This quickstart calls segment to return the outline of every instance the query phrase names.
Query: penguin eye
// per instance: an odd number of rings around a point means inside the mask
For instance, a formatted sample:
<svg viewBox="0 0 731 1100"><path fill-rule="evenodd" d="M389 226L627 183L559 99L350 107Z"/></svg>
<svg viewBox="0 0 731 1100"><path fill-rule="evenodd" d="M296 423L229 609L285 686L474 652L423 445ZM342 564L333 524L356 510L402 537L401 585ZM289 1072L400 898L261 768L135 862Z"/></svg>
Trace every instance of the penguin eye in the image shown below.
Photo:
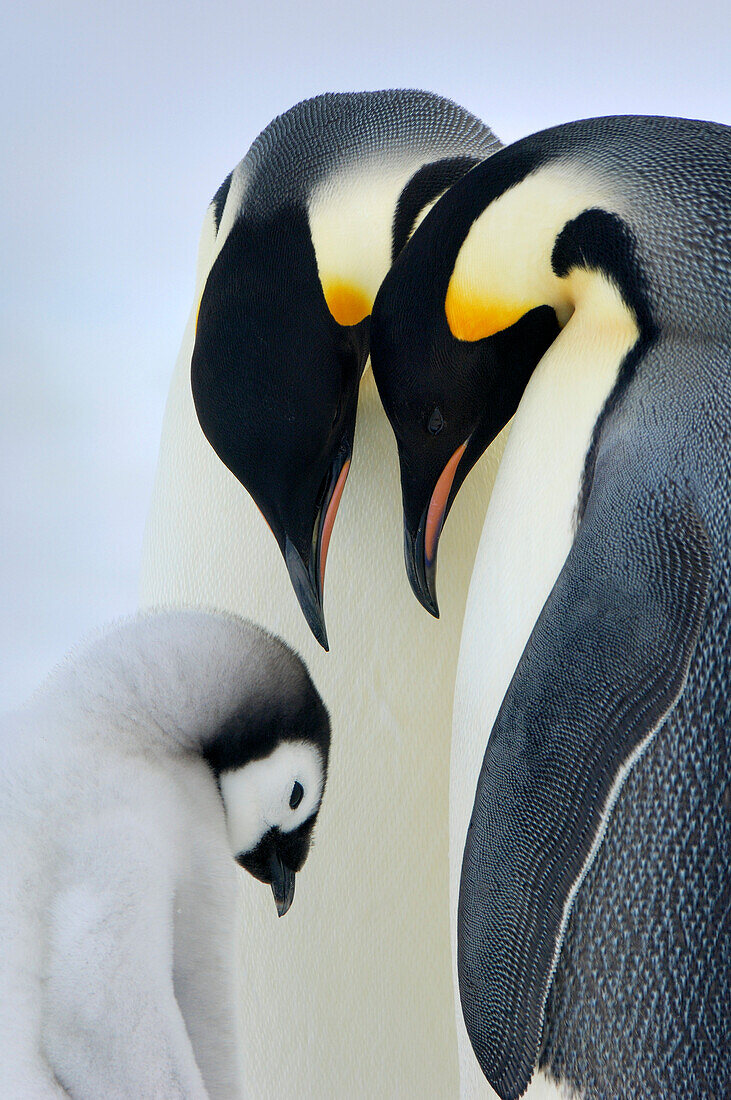
<svg viewBox="0 0 731 1100"><path fill-rule="evenodd" d="M295 781L289 800L289 805L292 810L295 810L301 803L304 793L303 787L299 781Z"/></svg>
<svg viewBox="0 0 731 1100"><path fill-rule="evenodd" d="M439 434L444 425L444 418L441 411L437 405L432 412L427 423L427 428L430 434L435 435Z"/></svg>

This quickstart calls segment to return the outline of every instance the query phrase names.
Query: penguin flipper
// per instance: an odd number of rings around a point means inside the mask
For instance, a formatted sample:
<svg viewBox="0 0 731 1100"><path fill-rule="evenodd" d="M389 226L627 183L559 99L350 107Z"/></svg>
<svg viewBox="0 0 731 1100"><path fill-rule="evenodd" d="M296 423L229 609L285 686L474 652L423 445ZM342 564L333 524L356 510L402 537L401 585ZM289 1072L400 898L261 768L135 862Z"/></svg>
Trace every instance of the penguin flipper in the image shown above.
<svg viewBox="0 0 731 1100"><path fill-rule="evenodd" d="M591 495L569 556L534 627L492 729L480 775L463 860L458 916L458 973L463 1012L470 1039L485 1076L503 1100L520 1097L528 1085L538 1058L546 1000L573 899L600 845L608 816L627 772L678 699L683 688L705 609L711 554L708 535L692 504L671 487L631 491L617 479L618 485Z"/></svg>

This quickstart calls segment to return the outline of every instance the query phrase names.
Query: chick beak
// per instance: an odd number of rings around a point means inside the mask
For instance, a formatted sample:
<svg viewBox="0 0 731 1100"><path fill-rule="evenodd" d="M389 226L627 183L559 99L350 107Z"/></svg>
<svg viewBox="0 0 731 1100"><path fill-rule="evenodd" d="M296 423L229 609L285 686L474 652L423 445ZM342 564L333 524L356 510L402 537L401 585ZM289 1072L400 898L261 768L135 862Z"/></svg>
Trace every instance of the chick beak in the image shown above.
<svg viewBox="0 0 731 1100"><path fill-rule="evenodd" d="M289 538L285 536L284 555L285 561L296 596L306 620L316 639L325 650L329 649L323 609L323 597L326 560L333 527L350 466L350 448L344 442L322 484L315 516L310 550L307 563Z"/></svg>
<svg viewBox="0 0 731 1100"><path fill-rule="evenodd" d="M271 876L271 887L279 918L287 913L293 902L295 890L295 872L283 862L278 852L274 849L269 861L269 872Z"/></svg>
<svg viewBox="0 0 731 1100"><path fill-rule="evenodd" d="M404 549L407 574L414 594L425 609L438 619L439 611L436 594L436 569L438 544L446 516L451 490L459 464L469 442L469 438L455 450L435 485L428 505L422 514L415 534L404 527Z"/></svg>

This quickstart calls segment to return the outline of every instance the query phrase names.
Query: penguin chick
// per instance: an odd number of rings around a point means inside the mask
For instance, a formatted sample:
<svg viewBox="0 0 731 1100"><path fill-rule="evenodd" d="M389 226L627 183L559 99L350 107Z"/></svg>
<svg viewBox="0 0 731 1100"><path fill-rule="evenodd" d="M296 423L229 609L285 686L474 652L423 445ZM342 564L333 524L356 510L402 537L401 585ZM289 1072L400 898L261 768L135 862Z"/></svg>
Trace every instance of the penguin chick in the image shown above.
<svg viewBox="0 0 731 1100"><path fill-rule="evenodd" d="M280 917L293 902L295 875L306 859L326 780L329 746L329 716L301 660L281 641L244 620L229 615L178 611L138 615L67 658L23 709L7 717L0 729L0 818L2 833L0 920L0 1056L4 1097L30 1100L71 1095L75 1100L233 1098L241 1095L241 1058L236 959L238 950L236 862L271 887Z"/></svg>

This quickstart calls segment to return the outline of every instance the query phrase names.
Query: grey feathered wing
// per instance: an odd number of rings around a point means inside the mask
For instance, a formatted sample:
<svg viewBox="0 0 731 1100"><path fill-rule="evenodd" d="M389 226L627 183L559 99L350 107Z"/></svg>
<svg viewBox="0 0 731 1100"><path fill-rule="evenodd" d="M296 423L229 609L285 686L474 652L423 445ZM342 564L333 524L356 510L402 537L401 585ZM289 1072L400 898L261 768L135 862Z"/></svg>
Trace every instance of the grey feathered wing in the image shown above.
<svg viewBox="0 0 731 1100"><path fill-rule="evenodd" d="M614 476L610 487L597 491L596 481L573 547L535 626L499 712L485 753L464 853L458 915L458 967L461 999L467 1030L484 1074L503 1100L520 1097L530 1081L538 1057L546 1000L573 898L599 846L608 815L626 773L681 694L704 614L710 564L708 535L691 501L674 485L636 486Z"/></svg>

